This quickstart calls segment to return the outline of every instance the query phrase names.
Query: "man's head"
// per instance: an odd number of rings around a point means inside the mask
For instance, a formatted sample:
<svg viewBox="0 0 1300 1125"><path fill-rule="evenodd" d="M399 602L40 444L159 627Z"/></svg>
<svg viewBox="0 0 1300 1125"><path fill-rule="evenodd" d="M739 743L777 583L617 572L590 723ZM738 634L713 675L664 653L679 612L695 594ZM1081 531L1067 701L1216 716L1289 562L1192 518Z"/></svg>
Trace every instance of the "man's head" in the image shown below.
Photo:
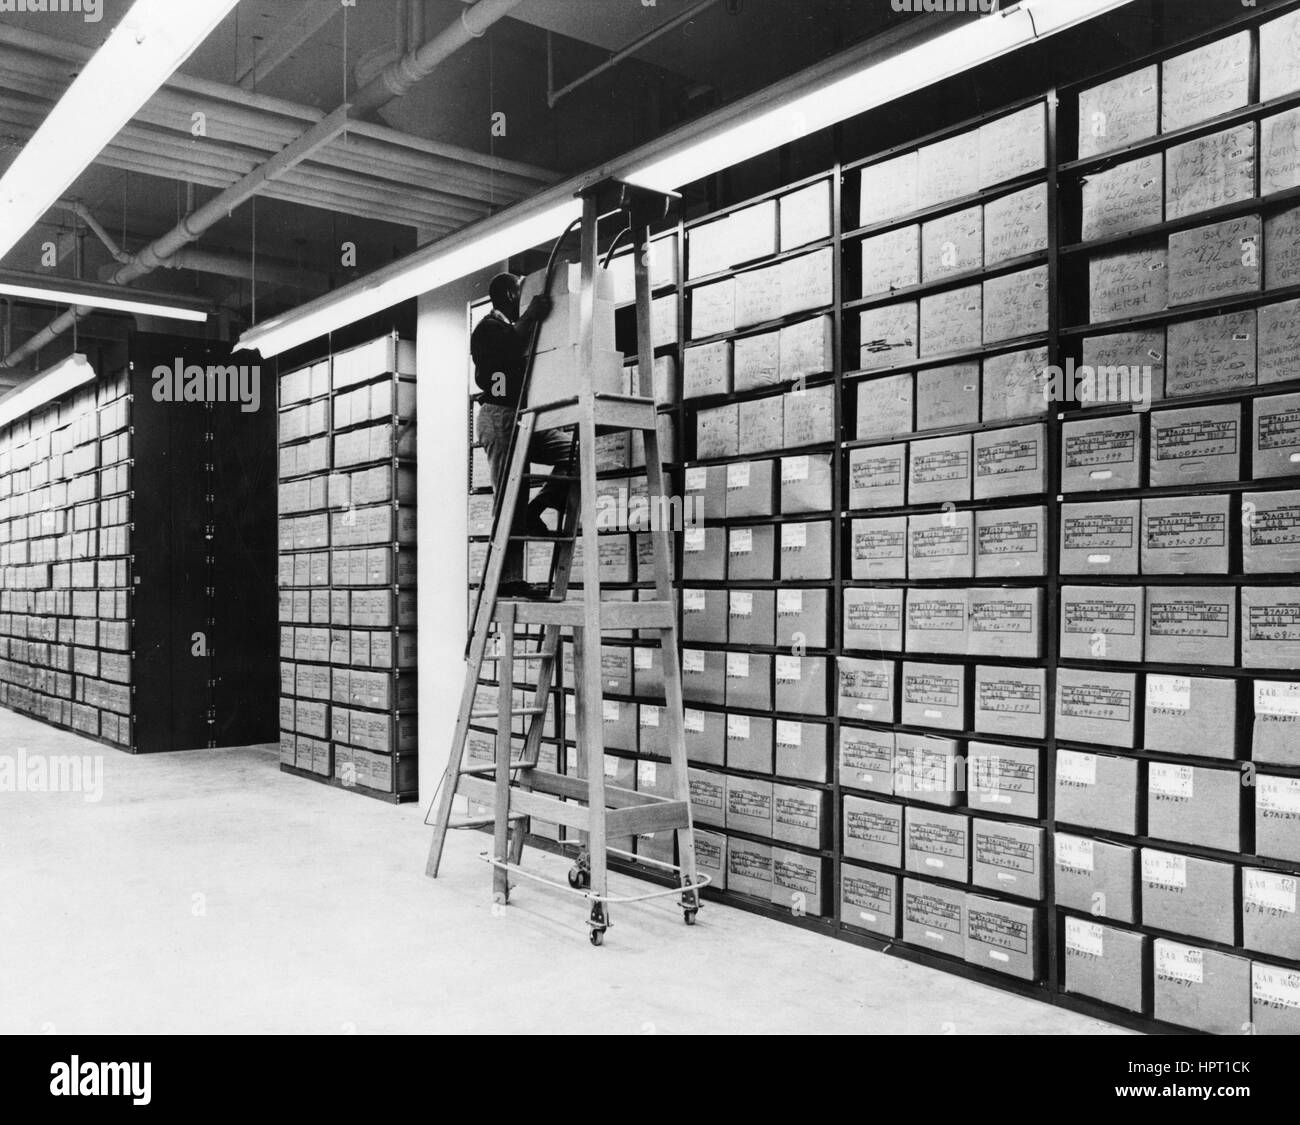
<svg viewBox="0 0 1300 1125"><path fill-rule="evenodd" d="M494 307L513 320L518 320L521 288L521 280L511 273L502 273L495 276L489 284L489 296Z"/></svg>

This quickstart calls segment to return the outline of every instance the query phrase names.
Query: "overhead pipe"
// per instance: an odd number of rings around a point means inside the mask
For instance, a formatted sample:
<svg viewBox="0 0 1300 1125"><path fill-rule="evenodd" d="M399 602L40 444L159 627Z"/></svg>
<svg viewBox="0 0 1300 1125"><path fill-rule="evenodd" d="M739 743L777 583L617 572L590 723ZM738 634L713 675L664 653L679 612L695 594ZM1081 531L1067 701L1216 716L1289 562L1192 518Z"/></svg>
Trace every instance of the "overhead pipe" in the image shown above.
<svg viewBox="0 0 1300 1125"><path fill-rule="evenodd" d="M172 230L135 255L109 278L115 284L126 285L166 265L166 260L193 241L277 177L344 131L350 115L366 116L406 93L413 85L429 75L443 61L518 7L524 0L481 0L461 13L457 21L422 46L395 62L355 94L350 103L345 103L274 156L184 219ZM73 327L79 318L92 311L87 307L73 307L56 317L47 327L0 360L0 368L14 367Z"/></svg>

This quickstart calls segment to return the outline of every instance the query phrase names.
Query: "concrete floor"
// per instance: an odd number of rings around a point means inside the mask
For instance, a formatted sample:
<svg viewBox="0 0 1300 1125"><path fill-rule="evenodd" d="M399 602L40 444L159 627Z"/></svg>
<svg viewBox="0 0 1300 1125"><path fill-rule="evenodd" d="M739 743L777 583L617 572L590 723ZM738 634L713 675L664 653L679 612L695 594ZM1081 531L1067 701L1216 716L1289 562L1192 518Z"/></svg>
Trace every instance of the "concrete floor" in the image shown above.
<svg viewBox="0 0 1300 1125"><path fill-rule="evenodd" d="M588 945L582 904L549 888L524 885L506 909L492 909L488 868L476 859L485 840L477 833L454 833L437 883L422 875L429 834L418 806L393 807L281 774L273 747L133 757L0 710L0 758L76 754L102 757L103 800L87 801L82 793L0 793L0 1033L189 1033L548 1032L649 1033L766 1032L1091 1034L1117 1031L1104 1023L715 904L708 904L693 931L667 902L622 908L602 950ZM565 860L529 853L562 880Z"/></svg>

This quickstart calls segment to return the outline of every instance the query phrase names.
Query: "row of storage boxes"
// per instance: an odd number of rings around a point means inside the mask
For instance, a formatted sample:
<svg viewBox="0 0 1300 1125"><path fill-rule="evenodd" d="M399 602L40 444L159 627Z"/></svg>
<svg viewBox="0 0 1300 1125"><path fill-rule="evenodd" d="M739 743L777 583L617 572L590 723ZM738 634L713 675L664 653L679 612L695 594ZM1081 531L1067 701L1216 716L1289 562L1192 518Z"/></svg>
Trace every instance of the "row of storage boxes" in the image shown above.
<svg viewBox="0 0 1300 1125"><path fill-rule="evenodd" d="M282 732L280 736L280 758L281 764L327 778L333 777L347 788L357 787L389 794L414 795L417 784L417 760L413 753L385 752L290 732Z"/></svg>
<svg viewBox="0 0 1300 1125"><path fill-rule="evenodd" d="M0 522L0 541L10 551L6 560L16 562L28 561L21 553L25 544L31 540L49 536L61 536L70 531L74 533L89 531L99 528L129 523L129 496L118 496L112 498L68 507L60 505L30 505L32 514Z"/></svg>
<svg viewBox="0 0 1300 1125"><path fill-rule="evenodd" d="M349 745L384 754L418 750L415 714L371 710L313 701L281 699L281 729L287 733L296 731L300 735Z"/></svg>
<svg viewBox="0 0 1300 1125"><path fill-rule="evenodd" d="M696 414L696 456L700 459L714 459L775 452L833 443L836 439L835 412L835 388L831 386L808 387L698 410Z"/></svg>
<svg viewBox="0 0 1300 1125"><path fill-rule="evenodd" d="M358 507L386 503L414 505L416 498L416 482L414 468L399 468L395 473L389 464L349 473L337 473L282 482L279 487L279 511L282 515L303 512Z"/></svg>
<svg viewBox="0 0 1300 1125"><path fill-rule="evenodd" d="M392 374L410 377L415 375L415 343L386 335L343 351L309 366L282 375L280 381L280 404L284 406L324 396L341 389Z"/></svg>
<svg viewBox="0 0 1300 1125"><path fill-rule="evenodd" d="M124 651L130 648L130 625L126 618L128 591L103 591L81 604L74 604L75 609L87 611L87 615L75 618L10 614L0 614L0 655L11 655L24 660L31 653L34 662L44 662L45 655L40 647L27 647L26 642L56 642L61 645L74 644ZM96 610L105 610L104 619L95 620Z"/></svg>
<svg viewBox="0 0 1300 1125"><path fill-rule="evenodd" d="M281 589L280 594L280 622L285 623L317 624L346 626L351 625L382 628L409 625L409 620L384 618L382 609L377 609L375 600L369 596L380 591L330 588L326 589ZM408 580L404 585L414 587L413 581ZM382 595L387 596L392 591L384 590ZM363 595L359 602L356 594Z"/></svg>
<svg viewBox="0 0 1300 1125"><path fill-rule="evenodd" d="M352 627L354 631L358 629L414 629L417 624L416 596L413 590L397 591L379 589L371 590L331 591L331 604L335 625ZM281 657L329 664L334 639L332 635L341 630L328 628L281 625Z"/></svg>
<svg viewBox="0 0 1300 1125"><path fill-rule="evenodd" d="M376 548L305 552L282 554L279 558L279 583L282 595L287 587L311 588L323 587L415 585L416 579L416 558L413 551L399 550L388 546Z"/></svg>
<svg viewBox="0 0 1300 1125"><path fill-rule="evenodd" d="M733 210L723 217L704 221L688 230L687 240L689 256L687 278L693 280L827 238L831 235L831 188L828 181L821 180L780 196Z"/></svg>
<svg viewBox="0 0 1300 1125"><path fill-rule="evenodd" d="M806 454L771 460L741 461L724 465L688 466L684 471L684 494L697 523L715 520L830 511L834 506L831 454Z"/></svg>
<svg viewBox="0 0 1300 1125"><path fill-rule="evenodd" d="M88 560L50 565L44 563L27 566L7 566L0 570L0 587L7 591L51 589L65 591L73 589L127 587L127 560L122 558L103 560Z"/></svg>
<svg viewBox="0 0 1300 1125"><path fill-rule="evenodd" d="M33 460L26 468L18 469L0 476L0 500L49 488L51 492L49 503L55 503L60 495L66 496L66 489L56 489L57 485L88 475L94 475L96 470L111 467L130 458L130 441L128 433L123 432L60 452L55 451ZM33 503L43 504L45 497L35 497Z"/></svg>
<svg viewBox="0 0 1300 1125"><path fill-rule="evenodd" d="M413 380L386 380L351 391L337 393L331 398L318 400L286 409L279 416L279 442L288 443L355 426L398 418L406 421L415 416L415 384Z"/></svg>
<svg viewBox="0 0 1300 1125"><path fill-rule="evenodd" d="M331 547L351 547L378 543L414 545L416 539L417 509L413 506L394 507L391 503L362 508L349 508L343 511L279 518L278 545L281 552L321 549Z"/></svg>
<svg viewBox="0 0 1300 1125"><path fill-rule="evenodd" d="M304 698L281 698L282 726L286 729L303 729L296 724L305 720L324 728L328 726L328 712L321 710L324 701L382 710L414 710L417 699L417 678L415 673L384 670L367 670L299 664L281 664L282 683L292 673L292 691L301 692ZM283 722L297 714L298 721Z"/></svg>
<svg viewBox="0 0 1300 1125"><path fill-rule="evenodd" d="M122 619L127 617L129 589L30 590L16 589L0 592L0 634L47 639L71 637L71 632L76 629L75 623L59 624L53 619L100 617L108 619ZM82 629L91 630L94 625L86 625Z"/></svg>
<svg viewBox="0 0 1300 1125"><path fill-rule="evenodd" d="M826 248L782 260L770 265L755 267L717 281L699 284L688 290L690 339L697 340L745 329L829 306L834 300L833 250Z"/></svg>
<svg viewBox="0 0 1300 1125"><path fill-rule="evenodd" d="M849 578L857 580L995 578L1027 578L1043 576L1045 568L1046 511L1042 506L1021 508L955 511L853 520L851 526Z"/></svg>
<svg viewBox="0 0 1300 1125"><path fill-rule="evenodd" d="M73 672L90 676L99 676L120 683L130 682L131 658L129 654L88 647L77 647L67 644L53 644L46 642L30 642L0 637L0 657L10 658L18 662L58 671Z"/></svg>
<svg viewBox="0 0 1300 1125"><path fill-rule="evenodd" d="M832 371L834 367L833 323L831 316L821 316L760 334L686 347L684 354L682 398L689 399L742 393L793 382Z"/></svg>
<svg viewBox="0 0 1300 1125"><path fill-rule="evenodd" d="M415 454L414 428L410 423L395 425L391 421L336 433L331 437L315 437L297 444L285 445L280 448L279 476L282 480L301 475L357 466L370 462L386 462L395 458L412 458Z"/></svg>
<svg viewBox="0 0 1300 1125"><path fill-rule="evenodd" d="M95 395L75 397L64 406L52 405L12 424L0 438L0 481L13 481L16 475L34 466L75 452L74 467L78 473L97 466L94 449L98 440L126 429L129 418L129 401L125 396L125 381L112 382L114 398L97 409ZM114 454L101 463L122 459L130 454L120 445L113 445L108 450ZM58 465L51 463L51 479L58 479ZM13 492L24 491L18 484L13 484ZM92 452L76 452L88 449Z"/></svg>
<svg viewBox="0 0 1300 1125"><path fill-rule="evenodd" d="M129 714L100 709L92 704L78 703L0 681L0 706L39 717L49 722L124 746L130 746L132 742L131 720Z"/></svg>
<svg viewBox="0 0 1300 1125"><path fill-rule="evenodd" d="M833 525L830 520L807 522L790 522L742 527L687 527L682 535L682 574L685 581L771 581L779 579L793 581L830 581L833 571Z"/></svg>
<svg viewBox="0 0 1300 1125"><path fill-rule="evenodd" d="M599 577L603 584L625 584L639 581L649 583L655 580L652 539L649 533L630 534L601 532L598 544ZM555 543L534 541L525 544L525 577L530 582L547 584L549 580ZM471 540L468 546L468 574L471 585L478 583L484 576L490 543L482 540ZM573 545L571 586L582 586L583 539L579 536Z"/></svg>
<svg viewBox="0 0 1300 1125"><path fill-rule="evenodd" d="M129 490L130 470L131 463L125 461L110 467L90 472L29 492L16 492L0 501L0 521L8 521L56 508L63 508L125 493ZM16 537L20 529L11 529L11 537ZM36 525L23 525L29 530Z"/></svg>
<svg viewBox="0 0 1300 1125"><path fill-rule="evenodd" d="M697 873L710 876L712 888L754 897L791 911L794 916L822 916L832 913L833 906L829 898L829 862L824 858L775 843L762 842L698 829L694 832Z"/></svg>
<svg viewBox="0 0 1300 1125"><path fill-rule="evenodd" d="M413 631L362 629L331 630L328 653L330 665L382 669L402 669L415 667L417 654L417 634ZM330 690L329 668L319 664L296 664L285 660L281 665L281 693L315 699L328 698Z"/></svg>
<svg viewBox="0 0 1300 1125"><path fill-rule="evenodd" d="M130 554L131 526L125 523L117 526L104 526L94 530L85 530L51 536L30 536L24 540L15 540L7 543L11 561L18 565L32 565L62 563L70 561L122 556ZM57 575L66 585L65 573L70 577L70 572L51 569L43 582L41 571L34 571L22 576L25 582L53 585Z"/></svg>
<svg viewBox="0 0 1300 1125"><path fill-rule="evenodd" d="M15 689L29 690L39 694L87 704L126 715L130 713L132 687L126 682L112 682L87 675L59 671L49 668L30 666L0 660L0 682Z"/></svg>

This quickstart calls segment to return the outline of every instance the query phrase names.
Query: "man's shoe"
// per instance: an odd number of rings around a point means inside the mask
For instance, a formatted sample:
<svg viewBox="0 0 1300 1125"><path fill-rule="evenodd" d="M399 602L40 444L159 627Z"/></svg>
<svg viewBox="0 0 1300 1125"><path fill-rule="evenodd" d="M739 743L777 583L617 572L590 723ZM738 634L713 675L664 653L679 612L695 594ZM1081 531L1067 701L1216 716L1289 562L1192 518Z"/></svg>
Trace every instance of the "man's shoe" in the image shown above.
<svg viewBox="0 0 1300 1125"><path fill-rule="evenodd" d="M498 596L504 598L527 600L549 600L551 596L549 587L522 581L506 582L499 587Z"/></svg>
<svg viewBox="0 0 1300 1125"><path fill-rule="evenodd" d="M526 535L533 537L541 537L545 538L554 537L556 533L544 522L540 515L531 512L527 514L526 525Z"/></svg>

